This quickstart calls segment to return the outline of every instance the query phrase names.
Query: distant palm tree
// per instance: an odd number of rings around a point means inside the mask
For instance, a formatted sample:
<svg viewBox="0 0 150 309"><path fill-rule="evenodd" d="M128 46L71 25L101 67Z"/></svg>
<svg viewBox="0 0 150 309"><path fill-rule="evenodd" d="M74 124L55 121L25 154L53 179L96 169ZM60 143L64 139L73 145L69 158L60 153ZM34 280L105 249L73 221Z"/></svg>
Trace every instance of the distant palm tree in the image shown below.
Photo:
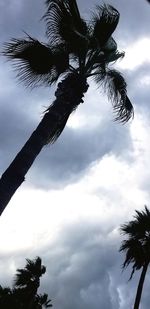
<svg viewBox="0 0 150 309"><path fill-rule="evenodd" d="M135 271L138 270L142 269L142 270L138 286L134 305L134 309L138 309L140 303L145 276L150 262L150 213L149 209L145 206L145 210L143 211L137 211L136 209L136 214L134 217L135 219L126 223L122 225L120 229L122 234L127 236L127 239L123 240L122 244L120 248L120 251L124 251L126 254L125 260L123 266L123 268L127 267L130 264L132 264L132 270L130 278L131 280Z"/></svg>
<svg viewBox="0 0 150 309"><path fill-rule="evenodd" d="M40 277L46 272L46 268L43 264L42 266L42 261L40 257L38 257L34 260L26 259L27 262L24 268L22 269L17 269L17 273L14 282L15 287L27 287L32 284L34 287L34 289L36 292L39 287L40 281Z"/></svg>
<svg viewBox="0 0 150 309"><path fill-rule="evenodd" d="M4 287L4 289L0 284L0 308L5 309L41 309L48 308L52 307L51 301L46 293L42 294L38 294L38 289L40 285L40 278L46 271L46 267L43 265L40 257L38 257L34 260L32 260L26 259L27 263L23 269L17 269L17 272L14 280L14 284L12 289Z"/></svg>
<svg viewBox="0 0 150 309"><path fill-rule="evenodd" d="M48 40L47 44L42 43L28 35L26 39L15 39L5 44L3 55L14 61L18 72L18 77L29 86L51 85L61 78L55 93L56 100L48 107L42 120L22 149L1 177L0 184L0 214L2 213L12 196L25 179L25 176L35 159L43 147L48 143L53 143L59 136L63 130L70 115L83 100L84 93L88 90L88 85L87 81L88 77L92 77L99 85L103 85L113 106L116 115L115 120L125 123L133 116L133 107L127 95L126 83L122 75L116 70L109 67L109 64L124 56L124 53L117 50L117 45L112 35L117 26L119 19L119 13L115 8L110 5L97 6L97 13L92 16L91 21L87 23L80 15L76 0L46 0L46 12L43 18L46 22L46 33Z"/></svg>
<svg viewBox="0 0 150 309"><path fill-rule="evenodd" d="M42 265L42 262L40 257L38 257L34 260L32 260L26 259L27 262L25 268L21 269L17 269L17 273L14 282L14 286L15 290L17 287L18 295L20 294L22 298L23 294L24 296L24 303L34 303L37 293L37 291L40 285L40 278L46 271L46 267Z"/></svg>

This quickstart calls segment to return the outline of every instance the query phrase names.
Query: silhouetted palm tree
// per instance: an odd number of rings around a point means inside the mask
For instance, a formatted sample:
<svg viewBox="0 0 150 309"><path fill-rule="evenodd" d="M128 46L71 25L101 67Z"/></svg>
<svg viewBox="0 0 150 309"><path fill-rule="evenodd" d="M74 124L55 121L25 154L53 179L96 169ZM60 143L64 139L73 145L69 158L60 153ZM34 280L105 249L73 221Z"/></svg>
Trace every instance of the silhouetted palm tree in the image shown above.
<svg viewBox="0 0 150 309"><path fill-rule="evenodd" d="M135 271L138 270L142 269L142 270L138 286L134 305L134 309L138 309L140 303L145 276L150 262L150 212L146 206L144 211L137 211L136 209L136 214L134 217L135 219L127 223L122 225L120 230L122 234L127 236L127 239L123 240L122 244L120 248L120 251L124 251L126 254L125 260L123 266L123 268L127 267L130 264L132 264L132 270L130 278L131 280Z"/></svg>
<svg viewBox="0 0 150 309"><path fill-rule="evenodd" d="M26 259L27 262L25 268L21 269L17 269L17 272L14 280L14 284L12 289L0 286L0 308L5 309L41 309L48 308L52 307L51 300L48 299L48 295L44 293L45 294L38 294L38 289L40 285L40 278L46 271L46 267L43 265L40 257L38 257L34 260L32 260Z"/></svg>
<svg viewBox="0 0 150 309"><path fill-rule="evenodd" d="M124 53L117 50L117 45L112 35L117 26L119 19L119 13L115 8L110 5L97 6L97 13L93 15L89 24L80 16L76 0L46 0L46 12L43 18L46 22L46 33L48 40L47 44L42 43L28 35L25 39L12 39L12 42L6 43L3 54L15 62L18 72L18 77L28 85L33 87L42 84L47 85L51 85L61 78L55 93L56 98L52 105L46 110L42 120L27 142L11 164L1 177L0 184L0 212L1 214L12 196L25 179L25 175L41 150L47 143L53 143L59 136L63 130L70 115L83 100L82 98L88 87L87 79L92 76L99 85L103 85L113 106L116 115L115 119L124 123L128 121L133 115L133 107L127 95L126 83L122 75L116 70L109 67L109 64L124 56Z"/></svg>
<svg viewBox="0 0 150 309"><path fill-rule="evenodd" d="M17 287L18 295L20 294L22 298L24 294L24 303L30 304L33 303L34 305L37 292L37 291L40 285L40 278L46 271L45 265L44 267L42 264L42 262L40 257L38 257L34 260L32 260L26 259L27 262L25 268L21 269L17 269L17 273L14 282L14 286L15 290Z"/></svg>

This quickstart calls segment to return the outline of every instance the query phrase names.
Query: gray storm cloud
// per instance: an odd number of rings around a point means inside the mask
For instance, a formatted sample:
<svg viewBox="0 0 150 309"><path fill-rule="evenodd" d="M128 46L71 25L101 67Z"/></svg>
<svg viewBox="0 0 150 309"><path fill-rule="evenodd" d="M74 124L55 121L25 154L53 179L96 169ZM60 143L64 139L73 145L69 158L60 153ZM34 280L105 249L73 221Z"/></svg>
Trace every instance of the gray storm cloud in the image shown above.
<svg viewBox="0 0 150 309"><path fill-rule="evenodd" d="M127 272L121 273L121 265L124 259L118 252L121 238L117 235L113 236L114 231L122 222L117 221L117 211L113 214L117 222L115 226L108 222L92 223L88 221L78 222L72 226L63 227L54 243L44 248L5 253L0 254L1 283L10 284L16 268L23 266L26 257L33 258L37 255L41 256L48 272L42 280L43 291L47 291L56 309L122 309L131 308L132 306L139 277L139 273L128 283L130 268ZM108 110L106 101L98 90L94 94L97 100L94 106L94 113L100 113L100 121L94 126L90 128L86 127L76 128L67 127L63 134L55 145L46 147L33 166L27 177L29 185L44 189L57 188L62 188L71 183L76 182L84 176L91 165L108 153L118 157L123 157L130 166L131 157L127 154L132 151L132 138L130 134L130 125L122 126L112 122L111 106ZM32 92L19 85L15 79L15 73L11 73L11 63L5 63L1 57L0 74L0 170L2 173L9 163L23 145L40 120L43 109L53 101L54 89L36 89ZM17 1L13 0L0 0L0 38L1 44L13 37L23 37L23 30L45 42L44 31L44 24L40 19L44 12L44 1L36 0L23 0ZM150 7L146 1L128 0L124 1L116 0L108 1L119 10L121 15L119 24L115 34L119 44L129 44L143 37L149 37ZM143 77L149 75L150 65L146 63L132 71L124 70L124 75L128 83L129 93L136 107L137 114L142 111L143 122L149 115L149 86L141 86L140 81ZM82 13L88 18L89 10L94 8L101 1L78 0ZM149 288L150 278L148 273L146 280L142 300L142 309L149 309ZM83 112L80 108L76 113L83 114L90 120L92 105L91 96L87 95ZM149 175L143 183L144 190L149 191ZM120 205L118 197L117 208L122 204L122 195L120 195ZM114 192L114 196L119 196L119 192ZM112 198L108 188L107 193Z"/></svg>

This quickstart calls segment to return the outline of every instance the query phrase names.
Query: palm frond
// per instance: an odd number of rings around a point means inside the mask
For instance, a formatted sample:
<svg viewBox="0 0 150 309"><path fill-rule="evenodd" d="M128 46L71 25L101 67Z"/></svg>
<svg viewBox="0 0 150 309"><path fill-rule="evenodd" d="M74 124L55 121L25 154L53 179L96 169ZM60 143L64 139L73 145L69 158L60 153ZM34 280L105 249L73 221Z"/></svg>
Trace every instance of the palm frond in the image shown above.
<svg viewBox="0 0 150 309"><path fill-rule="evenodd" d="M125 55L125 53L123 52L119 52L117 49L117 45L114 39L111 37L108 41L104 48L103 47L104 56L105 54L105 59L106 63L114 62L118 60L119 58L123 58Z"/></svg>
<svg viewBox="0 0 150 309"><path fill-rule="evenodd" d="M69 63L69 57L61 45L60 48L55 47L55 49L50 49L48 46L41 43L39 41L28 36L28 39L12 39L9 43L5 43L4 48L2 54L11 60L15 60L14 66L18 73L17 74L18 79L24 82L28 86L36 86L42 84L46 84L50 85L55 82L56 82L61 73L68 69Z"/></svg>
<svg viewBox="0 0 150 309"><path fill-rule="evenodd" d="M128 235L129 237L131 236L135 236L135 230L134 221L130 221L130 222L125 223L120 226L120 233L123 235Z"/></svg>
<svg viewBox="0 0 150 309"><path fill-rule="evenodd" d="M126 83L121 73L116 70L113 70L107 69L105 71L100 70L100 73L95 76L95 79L97 83L101 83L104 87L104 89L107 93L109 99L111 100L114 111L116 115L115 117L115 121L118 121L122 123L126 123L132 116L133 118L133 107L127 95L126 84Z"/></svg>
<svg viewBox="0 0 150 309"><path fill-rule="evenodd" d="M150 211L146 205L145 204L145 209L142 211L136 210L135 213L136 211L136 215L134 216L137 221L139 222L143 221L144 218L144 220L147 219L150 221Z"/></svg>
<svg viewBox="0 0 150 309"><path fill-rule="evenodd" d="M17 269L17 273L14 280L14 286L17 287L21 287L26 286L27 283L30 282L32 275L30 272L25 269Z"/></svg>
<svg viewBox="0 0 150 309"><path fill-rule="evenodd" d="M97 6L97 14L94 15L92 21L93 32L92 36L94 41L96 42L102 47L107 43L108 39L109 39L116 28L119 21L120 14L119 13L113 6L104 4L105 5L100 6Z"/></svg>
<svg viewBox="0 0 150 309"><path fill-rule="evenodd" d="M141 240L142 243L144 243L145 239L150 239L150 213L149 209L145 206L145 209L142 211L135 210L136 214L134 216L135 219L129 222L122 225L121 226L120 230L123 235L128 235L129 237L133 237Z"/></svg>
<svg viewBox="0 0 150 309"><path fill-rule="evenodd" d="M131 280L134 274L135 270L139 270L143 265L145 262L145 256L143 248L139 240L134 238L130 238L128 239L123 241L119 251L123 251L126 252L125 260L122 266L123 268L123 269L129 266L129 264L133 264L132 267L132 271L129 280Z"/></svg>
<svg viewBox="0 0 150 309"><path fill-rule="evenodd" d="M40 257L36 257L34 260L26 259L27 263L26 264L25 269L29 272L34 276L40 276L46 272L46 267L42 265L42 261Z"/></svg>
<svg viewBox="0 0 150 309"><path fill-rule="evenodd" d="M46 21L47 29L46 33L49 39L52 44L56 44L65 43L71 52L82 47L80 46L86 43L86 36L88 29L88 28L85 21L81 18L76 1L77 0L64 0L66 1L58 0L47 0L46 3L47 7L47 11L43 17Z"/></svg>
<svg viewBox="0 0 150 309"><path fill-rule="evenodd" d="M44 305L44 308L49 308L54 306L51 304L50 305L51 301L52 300L48 299L48 294L44 293L45 294L41 294L36 296L38 300L38 304L39 302L41 306L42 304L42 309Z"/></svg>
<svg viewBox="0 0 150 309"><path fill-rule="evenodd" d="M89 71L89 75L95 68L95 64L96 65L97 71L97 73L101 72L101 68L104 67L106 67L109 63L114 62L116 62L120 57L120 59L124 57L125 53L123 52L119 52L116 48L110 47L114 45L117 46L115 43L111 43L102 50L101 48L95 47L93 46L89 51L87 54L86 70ZM115 42L112 37L110 41ZM99 80L100 76L98 76L98 78Z"/></svg>
<svg viewBox="0 0 150 309"><path fill-rule="evenodd" d="M4 46L3 55L7 56L10 59L19 59L23 63L27 63L29 64L32 71L36 74L47 74L51 68L52 64L53 64L52 53L50 49L46 46L38 41L28 36L28 38L26 39L12 39L11 42L5 44Z"/></svg>

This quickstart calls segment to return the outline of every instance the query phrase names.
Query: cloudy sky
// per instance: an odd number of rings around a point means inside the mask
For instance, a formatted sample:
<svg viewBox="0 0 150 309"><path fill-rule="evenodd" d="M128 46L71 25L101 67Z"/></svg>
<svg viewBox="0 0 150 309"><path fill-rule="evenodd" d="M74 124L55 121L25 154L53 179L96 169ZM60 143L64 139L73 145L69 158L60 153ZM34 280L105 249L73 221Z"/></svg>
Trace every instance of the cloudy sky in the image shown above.
<svg viewBox="0 0 150 309"><path fill-rule="evenodd" d="M122 238L119 234L119 225L133 218L135 209L143 209L145 204L150 207L150 171L149 167L150 147L149 139L150 125L149 119L150 115L149 101L150 93L150 6L146 0L110 0L109 3L116 7L120 13L120 21L114 36L118 44L118 49L126 52L125 58L115 66L124 74L128 85L128 94L135 107L135 119L123 126L114 122L111 106L107 99L92 81L89 81L90 86L85 97L85 101L71 117L64 132L54 146L46 146L28 173L25 182L14 196L0 219L0 285L10 285L16 268L24 266L26 257L31 259L38 255L42 258L43 264L47 266L47 272L41 283L43 291L47 292L52 300L55 309L124 309L132 307L140 273L136 274L132 281L128 282L130 269L122 273L121 268L123 261L123 255L118 252ZM0 63L0 173L2 174L16 154L23 145L41 119L43 111L54 99L55 88L41 88L33 90L28 90L17 82L10 63L1 58ZM44 12L44 0L0 0L0 39L1 45L12 37L22 38L24 31L43 41L45 28L40 19ZM78 0L79 7L84 17L88 19L90 13L100 1ZM142 309L149 309L149 290L150 276L147 274L142 300Z"/></svg>

